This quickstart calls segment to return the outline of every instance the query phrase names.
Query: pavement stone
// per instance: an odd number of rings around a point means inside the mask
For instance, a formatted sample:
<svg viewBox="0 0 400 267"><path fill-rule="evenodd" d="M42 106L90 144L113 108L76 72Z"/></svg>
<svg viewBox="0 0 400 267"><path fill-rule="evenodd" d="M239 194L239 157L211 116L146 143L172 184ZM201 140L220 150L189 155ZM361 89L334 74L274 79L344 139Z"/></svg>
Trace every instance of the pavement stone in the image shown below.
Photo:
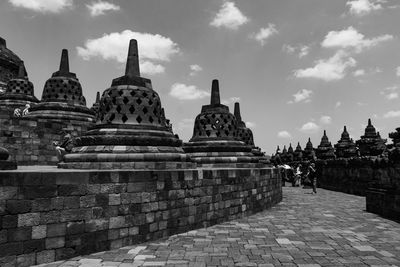
<svg viewBox="0 0 400 267"><path fill-rule="evenodd" d="M44 267L55 266L74 266L78 267L93 266L114 266L123 267L146 266L191 266L195 267L212 266L289 266L308 267L331 266L349 266L353 267L362 266L400 266L400 224L380 217L376 215L365 211L365 198L347 194L320 189L316 195L311 194L311 190L291 187L283 187L283 201L270 209L248 217L205 228L195 230L156 241L78 257L61 262L39 265Z"/></svg>

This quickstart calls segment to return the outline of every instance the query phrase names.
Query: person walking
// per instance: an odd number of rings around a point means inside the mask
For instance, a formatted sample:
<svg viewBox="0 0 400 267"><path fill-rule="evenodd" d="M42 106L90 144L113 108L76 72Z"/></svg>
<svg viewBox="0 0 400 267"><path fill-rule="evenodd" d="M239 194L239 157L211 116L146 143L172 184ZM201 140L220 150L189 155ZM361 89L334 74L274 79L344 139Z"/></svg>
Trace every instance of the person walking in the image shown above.
<svg viewBox="0 0 400 267"><path fill-rule="evenodd" d="M317 189L317 179L315 165L314 163L311 163L308 169L308 177L312 184L313 190L313 194L316 194L317 192L316 187Z"/></svg>

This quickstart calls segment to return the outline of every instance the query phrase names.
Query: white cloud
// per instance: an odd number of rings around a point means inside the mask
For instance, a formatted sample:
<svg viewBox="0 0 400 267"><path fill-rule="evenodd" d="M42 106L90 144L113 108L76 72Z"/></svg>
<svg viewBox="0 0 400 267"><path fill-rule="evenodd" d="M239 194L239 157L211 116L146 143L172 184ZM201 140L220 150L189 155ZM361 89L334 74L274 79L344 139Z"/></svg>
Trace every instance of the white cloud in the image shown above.
<svg viewBox="0 0 400 267"><path fill-rule="evenodd" d="M245 123L247 128L251 128L252 129L256 128L256 123L248 121L246 122Z"/></svg>
<svg viewBox="0 0 400 267"><path fill-rule="evenodd" d="M210 96L210 93L199 89L196 86L192 85L187 85L180 83L176 83L171 86L171 89L169 93L171 96L180 100L192 100L204 98Z"/></svg>
<svg viewBox="0 0 400 267"><path fill-rule="evenodd" d="M292 138L291 134L287 131L285 130L283 131L278 132L277 136L280 137L278 138L288 139Z"/></svg>
<svg viewBox="0 0 400 267"><path fill-rule="evenodd" d="M400 110L398 111L390 111L384 114L383 117L386 118L391 118L400 117Z"/></svg>
<svg viewBox="0 0 400 267"><path fill-rule="evenodd" d="M79 56L86 60L97 57L107 60L114 60L120 63L125 63L126 61L129 43L130 39L136 39L138 42L140 66L143 73L152 74L164 72L165 68L159 63L170 61L171 57L179 52L178 45L169 38L156 34L134 32L130 30L125 30L125 31L106 34L99 38L95 39L88 39L85 43L84 47L77 47L77 51Z"/></svg>
<svg viewBox="0 0 400 267"><path fill-rule="evenodd" d="M103 1L99 0L101 1L91 3L86 5L90 12L91 16L96 16L103 15L108 11L116 11L120 10L120 6L114 4L109 2Z"/></svg>
<svg viewBox="0 0 400 267"><path fill-rule="evenodd" d="M391 100L399 98L399 96L398 92L394 92L398 89L398 86L391 86L384 89L384 90L380 92L381 94L385 96L386 99Z"/></svg>
<svg viewBox="0 0 400 267"><path fill-rule="evenodd" d="M58 13L67 8L69 8L73 6L73 0L9 0L9 1L13 6L18 7L24 8L43 13Z"/></svg>
<svg viewBox="0 0 400 267"><path fill-rule="evenodd" d="M311 90L303 89L293 95L294 99L294 100L288 102L289 104L302 102L307 103L311 101L311 99L310 99L313 92Z"/></svg>
<svg viewBox="0 0 400 267"><path fill-rule="evenodd" d="M268 27L264 28L261 28L257 33L253 33L250 37L257 41L263 46L266 44L268 38L269 38L273 35L277 34L278 32L274 24L268 24Z"/></svg>
<svg viewBox="0 0 400 267"><path fill-rule="evenodd" d="M377 10L382 9L382 5L380 3L385 2L381 0L353 0L347 2L346 5L348 5L350 9L349 10L351 14L360 16L368 14L373 11Z"/></svg>
<svg viewBox="0 0 400 267"><path fill-rule="evenodd" d="M396 69L396 75L400 77L400 67L399 65Z"/></svg>
<svg viewBox="0 0 400 267"><path fill-rule="evenodd" d="M191 69L190 76L194 76L195 75L199 72L203 70L202 67L196 64L192 64L194 65L190 65L190 71Z"/></svg>
<svg viewBox="0 0 400 267"><path fill-rule="evenodd" d="M225 105L228 105L236 102L240 102L241 98L240 100L240 97L231 97L228 99L222 99L221 103Z"/></svg>
<svg viewBox="0 0 400 267"><path fill-rule="evenodd" d="M365 74L365 70L363 69L359 69L353 72L353 76L357 77L362 76L366 75Z"/></svg>
<svg viewBox="0 0 400 267"><path fill-rule="evenodd" d="M222 4L221 8L218 12L215 17L210 23L210 25L218 28L220 27L224 27L233 30L240 28L238 27L248 22L249 20L235 5L233 2L226 2Z"/></svg>
<svg viewBox="0 0 400 267"><path fill-rule="evenodd" d="M348 68L356 66L356 60L348 55L344 50L338 50L330 59L317 60L314 67L303 69L299 69L295 71L294 76L300 78L311 78L320 79L326 81L331 81L343 79L346 75L346 71Z"/></svg>
<svg viewBox="0 0 400 267"><path fill-rule="evenodd" d="M301 58L308 55L310 51L310 47L306 45L298 44L300 45L295 46L284 44L282 48L283 51L289 54L294 54L296 53L299 58Z"/></svg>
<svg viewBox="0 0 400 267"><path fill-rule="evenodd" d="M333 119L329 116L322 116L320 119L321 124L326 124L324 125L331 124L332 120Z"/></svg>
<svg viewBox="0 0 400 267"><path fill-rule="evenodd" d="M320 128L318 125L313 122L308 122L301 126L300 131L307 133L313 133L317 132Z"/></svg>
<svg viewBox="0 0 400 267"><path fill-rule="evenodd" d="M337 103L336 101L335 108L339 108L342 104L339 100Z"/></svg>
<svg viewBox="0 0 400 267"><path fill-rule="evenodd" d="M366 39L364 35L360 33L354 28L350 26L346 29L339 31L330 31L325 37L325 38L321 44L323 47L332 48L353 48L357 53L361 52L365 49L373 47L379 44L379 43L393 39L392 35L385 34L371 39Z"/></svg>

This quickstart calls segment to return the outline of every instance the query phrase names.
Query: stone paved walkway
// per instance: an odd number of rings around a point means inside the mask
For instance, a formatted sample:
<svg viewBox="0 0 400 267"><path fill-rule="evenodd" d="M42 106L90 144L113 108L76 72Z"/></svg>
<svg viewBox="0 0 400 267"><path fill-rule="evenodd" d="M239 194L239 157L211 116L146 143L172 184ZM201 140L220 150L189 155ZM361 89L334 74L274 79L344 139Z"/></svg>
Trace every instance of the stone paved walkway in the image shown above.
<svg viewBox="0 0 400 267"><path fill-rule="evenodd" d="M336 192L319 189L317 196L310 194L310 190L288 187L284 187L284 198L282 202L273 208L249 217L178 235L163 240L75 258L68 261L48 264L44 266L78 266L82 267L97 266L118 266L122 267L133 266L300 266L304 267L327 266L400 266L400 224L380 217L370 213L365 212L365 198Z"/></svg>

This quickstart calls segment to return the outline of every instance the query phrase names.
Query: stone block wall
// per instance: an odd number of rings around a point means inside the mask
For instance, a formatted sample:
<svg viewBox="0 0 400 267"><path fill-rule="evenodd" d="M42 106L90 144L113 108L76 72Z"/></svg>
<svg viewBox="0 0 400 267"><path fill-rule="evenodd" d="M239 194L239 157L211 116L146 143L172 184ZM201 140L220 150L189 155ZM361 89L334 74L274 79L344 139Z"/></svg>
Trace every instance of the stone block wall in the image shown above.
<svg viewBox="0 0 400 267"><path fill-rule="evenodd" d="M56 165L58 161L56 155L54 146L52 145L53 141L59 141L64 136L60 135L61 129L68 129L73 136L79 136L88 129L92 124L88 122L83 122L67 120L54 120L36 119L21 117L12 117L9 112L0 112L0 146L4 147L9 150L11 159L17 161L18 166L25 165Z"/></svg>
<svg viewBox="0 0 400 267"><path fill-rule="evenodd" d="M111 249L155 239L223 222L264 210L281 201L282 197L281 180L277 169L264 168L260 169L208 169L161 171L114 171L110 170L80 171L63 170L42 172L0 171L0 266L7 263L26 266L60 260L78 255Z"/></svg>
<svg viewBox="0 0 400 267"><path fill-rule="evenodd" d="M334 191L337 191L362 196L366 196L366 191L374 180L376 178L383 175L388 175L388 164L382 161L378 161L368 158L355 158L353 159L342 159L323 161L317 161L316 168L317 166L317 181L318 187Z"/></svg>

